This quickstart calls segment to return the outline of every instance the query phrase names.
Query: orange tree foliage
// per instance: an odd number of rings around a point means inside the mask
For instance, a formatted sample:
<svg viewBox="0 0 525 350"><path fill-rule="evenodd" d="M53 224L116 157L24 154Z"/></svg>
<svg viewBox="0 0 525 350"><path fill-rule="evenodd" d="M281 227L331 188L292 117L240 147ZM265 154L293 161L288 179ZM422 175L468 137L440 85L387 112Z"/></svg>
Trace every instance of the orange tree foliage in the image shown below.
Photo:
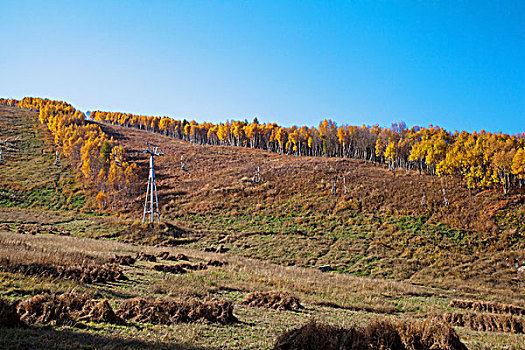
<svg viewBox="0 0 525 350"><path fill-rule="evenodd" d="M258 148L274 152L304 156L323 156L356 158L387 164L394 173L396 168L415 169L439 176L451 175L461 177L469 188L488 188L500 186L506 194L511 189L523 186L525 182L525 138L523 134L512 136L500 133L477 132L469 133L464 131L452 133L432 124L427 128L415 126L409 130L403 122L391 124L392 127L339 125L327 118L319 123L318 127L282 127L274 123L260 124L256 118L250 123L246 121L229 121L217 124L175 120L167 117L152 117L114 112L95 111L90 113L90 118L94 121L119 125L158 133L199 144L223 145ZM78 149L77 140L70 137L66 149ZM28 108L35 104L40 110L42 103L33 101L22 106ZM74 124L76 119L74 111L70 111L70 122ZM62 108L69 108L64 102ZM62 136L54 136L60 141Z"/></svg>
<svg viewBox="0 0 525 350"><path fill-rule="evenodd" d="M126 161L125 149L117 144L95 123L87 121L84 113L75 109L72 105L65 102L38 98L26 97L20 101L0 99L0 104L39 111L39 121L49 129L54 137L55 145L77 170L87 189L97 194L95 200L100 208L120 206L128 207L136 193L136 185L138 181L138 172L137 165Z"/></svg>
<svg viewBox="0 0 525 350"><path fill-rule="evenodd" d="M111 112L94 111L90 116L95 121L136 128L159 133L199 144L225 145L258 148L275 152L305 156L323 156L357 158L388 164L394 173L396 168L416 169L440 176L449 175L461 176L468 188L480 188L501 186L506 194L511 189L524 184L523 151L517 152L525 147L525 139L522 134L512 136L500 133L489 133L484 131L471 133L463 132L453 134L437 126L407 128L403 122L393 124L388 128L364 125L360 126L343 125L338 127L336 123L328 119L323 120L318 127L282 127L274 123L260 124L256 118L250 123L246 121L229 121L219 124L201 123L176 120L166 117L153 117Z"/></svg>

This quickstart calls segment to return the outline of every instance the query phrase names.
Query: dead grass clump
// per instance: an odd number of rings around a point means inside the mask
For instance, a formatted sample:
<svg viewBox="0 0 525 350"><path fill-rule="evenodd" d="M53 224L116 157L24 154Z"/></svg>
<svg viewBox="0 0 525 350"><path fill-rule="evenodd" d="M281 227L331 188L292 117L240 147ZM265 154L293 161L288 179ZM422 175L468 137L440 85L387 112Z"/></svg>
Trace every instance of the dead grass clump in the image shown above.
<svg viewBox="0 0 525 350"><path fill-rule="evenodd" d="M51 294L41 294L27 299L19 303L18 310L22 320L28 323L36 323L60 325L67 324L71 325L75 323L72 316L72 312L81 310L88 299L89 296L72 293L66 293L61 295Z"/></svg>
<svg viewBox="0 0 525 350"><path fill-rule="evenodd" d="M190 263L181 263L177 265L185 269L194 271L207 269L207 265L203 263L192 264Z"/></svg>
<svg viewBox="0 0 525 350"><path fill-rule="evenodd" d="M207 252L221 253L225 253L230 250L228 249L230 248L225 248L222 244L217 247L216 248L212 246L208 247L205 248L204 251Z"/></svg>
<svg viewBox="0 0 525 350"><path fill-rule="evenodd" d="M164 252L157 256L158 257L165 260L172 261L189 261L189 258L185 255L181 253L179 253L175 255L171 255L167 252Z"/></svg>
<svg viewBox="0 0 525 350"><path fill-rule="evenodd" d="M168 258L170 255L170 253L166 251L164 252L163 252L157 255L157 258L164 259Z"/></svg>
<svg viewBox="0 0 525 350"><path fill-rule="evenodd" d="M0 297L0 328L7 327L18 327L24 325L19 316L16 310L16 304L9 301Z"/></svg>
<svg viewBox="0 0 525 350"><path fill-rule="evenodd" d="M115 255L114 257L110 259L110 263L127 266L129 266L133 265L136 261L136 259L129 255Z"/></svg>
<svg viewBox="0 0 525 350"><path fill-rule="evenodd" d="M525 325L525 321L521 318L510 315L497 315L473 313L446 313L442 316L444 320L449 323L456 326L466 327L474 330L481 331L506 332L509 333L524 333Z"/></svg>
<svg viewBox="0 0 525 350"><path fill-rule="evenodd" d="M311 350L321 349L332 350L408 350L434 349L439 350L468 350L451 327L437 319L428 319L424 321L399 322L395 323L389 321L373 320L364 327L343 328L329 325L318 324L314 320L299 328L285 332L279 336L274 346L274 350L306 349Z"/></svg>
<svg viewBox="0 0 525 350"><path fill-rule="evenodd" d="M182 322L199 322L227 324L236 322L237 320L233 313L233 306L230 301L214 299L206 300L202 302L196 299L190 299L186 300L158 298L151 300L140 298L133 298L122 302L116 314L126 320L142 323L163 324L170 324Z"/></svg>
<svg viewBox="0 0 525 350"><path fill-rule="evenodd" d="M107 299L105 299L100 301L92 300L87 301L81 311L79 316L78 321L87 321L101 323L101 322L115 324L123 324L125 323L121 318L117 316L112 308L109 303Z"/></svg>
<svg viewBox="0 0 525 350"><path fill-rule="evenodd" d="M152 265L152 269L158 271L168 273L181 274L186 273L186 270L180 265L169 265L161 264L157 264L153 266Z"/></svg>
<svg viewBox="0 0 525 350"><path fill-rule="evenodd" d="M189 259L185 254L181 253L180 253L176 255L175 254L175 259L185 261L189 261Z"/></svg>
<svg viewBox="0 0 525 350"><path fill-rule="evenodd" d="M98 301L90 299L90 295L71 292L59 295L53 294L41 294L27 299L19 303L17 310L21 319L29 323L36 323L60 325L67 324L72 325L79 321L98 322L105 322L115 324L123 324L123 320L116 315L107 300Z"/></svg>
<svg viewBox="0 0 525 350"><path fill-rule="evenodd" d="M63 228L59 229L55 227L43 227L39 225L27 225L23 224L23 225L18 226L17 231L18 234L29 234L33 235L40 234L56 234L61 235L68 236L70 235L70 231L66 229Z"/></svg>
<svg viewBox="0 0 525 350"><path fill-rule="evenodd" d="M273 350L294 350L292 349L309 350L321 349L328 350L335 350L346 349L341 345L348 342L348 346L345 348L358 350L363 349L367 349L364 343L362 347L357 346L351 347L353 342L351 338L352 338L353 329L345 329L329 325L319 324L314 321L312 321L301 327L285 332L279 336L274 346Z"/></svg>
<svg viewBox="0 0 525 350"><path fill-rule="evenodd" d="M206 265L210 266L221 267L227 264L227 262L220 261L216 260L210 260L208 261L207 261Z"/></svg>
<svg viewBox="0 0 525 350"><path fill-rule="evenodd" d="M424 320L405 322L402 321L397 324L397 330L406 349L410 350L427 349L467 349L460 339L454 329L437 317L430 317Z"/></svg>
<svg viewBox="0 0 525 350"><path fill-rule="evenodd" d="M7 258L0 260L0 269L6 272L15 273L19 273L30 276L39 276L51 278L58 278L72 280L87 284L113 282L117 280L126 280L127 278L117 266L106 264L102 265L74 266L64 266L37 262L28 264L13 264Z"/></svg>
<svg viewBox="0 0 525 350"><path fill-rule="evenodd" d="M501 314L509 314L519 316L525 316L525 308L514 305L509 304L505 304L494 302L479 301L467 300L452 300L448 307L465 309L482 312L496 313Z"/></svg>
<svg viewBox="0 0 525 350"><path fill-rule="evenodd" d="M275 291L273 292L253 292L247 295L246 299L242 301L242 304L254 307L263 307L275 309L280 310L295 310L303 308L298 298L286 292L281 292Z"/></svg>
<svg viewBox="0 0 525 350"><path fill-rule="evenodd" d="M137 260L153 262L157 262L157 260L156 256L152 254L149 254L142 252L138 253L136 253L135 259Z"/></svg>

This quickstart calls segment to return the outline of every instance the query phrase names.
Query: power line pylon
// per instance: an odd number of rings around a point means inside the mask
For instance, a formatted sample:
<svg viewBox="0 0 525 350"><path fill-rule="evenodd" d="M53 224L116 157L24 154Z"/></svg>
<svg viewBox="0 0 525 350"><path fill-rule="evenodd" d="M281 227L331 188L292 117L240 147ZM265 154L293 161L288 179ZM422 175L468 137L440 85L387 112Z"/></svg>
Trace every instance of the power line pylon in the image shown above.
<svg viewBox="0 0 525 350"><path fill-rule="evenodd" d="M62 166L61 165L60 156L60 154L58 150L56 150L54 165L58 167Z"/></svg>
<svg viewBox="0 0 525 350"><path fill-rule="evenodd" d="M147 149L143 149L142 152L150 154L150 162L148 182L147 189L146 197L144 207L142 223L145 223L146 215L149 214L149 222L154 222L154 217L156 213L157 219L160 224L160 218L158 201L157 190L157 186L154 167L154 156L163 156L164 154L158 150L159 146L147 142ZM149 203L149 211L148 208L148 197L150 198ZM154 209L156 206L156 210Z"/></svg>

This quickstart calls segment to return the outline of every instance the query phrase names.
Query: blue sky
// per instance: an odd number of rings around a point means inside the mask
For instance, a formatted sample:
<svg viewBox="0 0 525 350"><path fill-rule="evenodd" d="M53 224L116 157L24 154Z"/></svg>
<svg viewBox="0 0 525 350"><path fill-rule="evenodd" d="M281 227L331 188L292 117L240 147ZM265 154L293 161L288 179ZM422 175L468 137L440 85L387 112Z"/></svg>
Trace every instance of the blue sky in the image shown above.
<svg viewBox="0 0 525 350"><path fill-rule="evenodd" d="M256 116L263 122L276 122L282 125L316 125L324 118L354 125L379 123L384 126L402 120L410 126L436 124L451 130L484 130L512 133L525 132L525 1L519 1L317 1L45 1L0 1L0 97L40 96L66 100L84 111L98 109L217 122L233 119L252 119Z"/></svg>

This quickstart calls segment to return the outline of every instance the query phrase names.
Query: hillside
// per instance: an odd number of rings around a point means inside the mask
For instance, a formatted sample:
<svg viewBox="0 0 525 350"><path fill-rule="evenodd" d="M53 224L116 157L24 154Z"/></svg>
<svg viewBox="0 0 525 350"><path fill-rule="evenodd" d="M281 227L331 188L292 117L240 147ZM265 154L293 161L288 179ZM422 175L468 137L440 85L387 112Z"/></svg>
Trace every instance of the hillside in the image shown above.
<svg viewBox="0 0 525 350"><path fill-rule="evenodd" d="M129 298L144 297L218 299L230 301L238 323L222 324L206 322L159 325L133 320L124 325L84 321L77 325L33 325L26 329L0 330L0 347L29 347L36 342L52 347L216 349L271 348L282 331L301 326L311 319L342 326L362 326L372 319L419 319L448 312L459 313L463 310L450 302L456 299L502 302L525 308L525 295L514 264L517 257L525 265L524 237L525 207L523 194L504 195L495 191L470 191L457 179L447 178L443 184L450 206L444 207L440 182L434 177L400 170L394 178L388 169L366 161L320 157L297 157L248 148L197 145L154 133L100 123L101 129L124 147L130 161L139 164L141 191L130 208L98 211L90 191L78 176L74 163L62 158L60 168L54 165L53 137L38 121L38 113L12 107L0 107L0 132L6 163L0 166L0 295L14 302L42 293L85 292L97 300L107 299L115 311ZM36 276L22 266L34 262L48 266L106 265L114 255L133 255L141 252L155 255L157 262L142 260L120 267L127 279L89 283L61 277L48 277L39 270ZM165 155L155 159L163 224L141 225L147 158L141 151L148 141L159 145ZM525 347L523 334L471 330L466 327L455 327L462 340L471 349ZM241 303L252 292L283 291L298 297L305 308L291 311L256 308ZM156 265L182 268L184 273L161 272ZM258 166L264 179L260 184L250 182ZM329 264L337 271L321 272L316 267ZM337 176L337 194L331 194L332 180ZM226 253L204 251L222 246ZM189 261L166 258L184 254ZM345 176L348 193L344 193L341 177ZM181 154L186 164L186 172L180 168ZM420 205L424 190L426 206Z"/></svg>
<svg viewBox="0 0 525 350"><path fill-rule="evenodd" d="M238 147L196 145L157 134L123 127L101 124L102 129L122 143L128 151L135 155L142 168L147 166L145 157L138 153L148 141L160 145L165 155L156 159L161 210L164 220L184 229L186 237L197 240L189 245L200 248L212 245L223 244L235 253L283 264L310 267L330 264L338 270L355 274L394 278L450 287L469 283L471 288L485 287L491 289L520 291L514 264L517 257L524 263L525 199L521 194L505 195L496 191L470 191L462 185L459 179L446 178L443 186L450 205L445 208L440 182L435 177L402 171L394 177L389 170L372 163L350 159L315 157L297 157ZM264 178L263 183L255 184L250 182L258 166ZM331 189L336 177L337 195L331 195ZM180 168L181 155L185 161L187 172ZM348 193L344 193L342 176L344 175ZM135 217L140 217L140 208L137 204ZM420 205L424 191L426 206Z"/></svg>

